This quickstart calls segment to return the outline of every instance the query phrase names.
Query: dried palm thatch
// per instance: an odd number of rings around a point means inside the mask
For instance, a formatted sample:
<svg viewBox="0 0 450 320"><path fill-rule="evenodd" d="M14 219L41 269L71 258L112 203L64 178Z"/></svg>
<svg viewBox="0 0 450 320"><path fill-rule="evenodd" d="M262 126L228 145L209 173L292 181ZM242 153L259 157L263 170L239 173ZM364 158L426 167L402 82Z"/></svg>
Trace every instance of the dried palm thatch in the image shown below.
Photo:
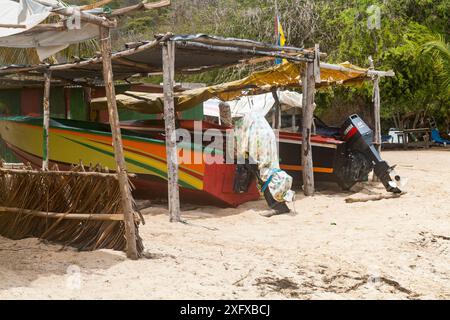
<svg viewBox="0 0 450 320"><path fill-rule="evenodd" d="M29 237L36 237L50 241L74 247L84 251L105 248L119 250L126 250L125 228L121 211L121 195L116 174L106 173L98 166L85 172L83 165L79 165L70 171L40 171L29 168L20 170L0 168L0 235L13 239L21 239ZM143 251L142 240L137 233L137 247L139 253ZM136 230L141 219L136 215Z"/></svg>

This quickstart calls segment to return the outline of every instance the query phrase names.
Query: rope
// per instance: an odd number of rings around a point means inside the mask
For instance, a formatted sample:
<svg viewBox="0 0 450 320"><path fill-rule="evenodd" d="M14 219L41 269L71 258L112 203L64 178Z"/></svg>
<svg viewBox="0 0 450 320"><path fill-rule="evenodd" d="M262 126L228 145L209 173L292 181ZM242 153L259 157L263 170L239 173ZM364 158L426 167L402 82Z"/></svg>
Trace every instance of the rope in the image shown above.
<svg viewBox="0 0 450 320"><path fill-rule="evenodd" d="M271 169L271 174L264 184L261 190L263 191L261 192L264 192L268 186L272 179L274 174L278 172L280 172L283 170L279 169Z"/></svg>

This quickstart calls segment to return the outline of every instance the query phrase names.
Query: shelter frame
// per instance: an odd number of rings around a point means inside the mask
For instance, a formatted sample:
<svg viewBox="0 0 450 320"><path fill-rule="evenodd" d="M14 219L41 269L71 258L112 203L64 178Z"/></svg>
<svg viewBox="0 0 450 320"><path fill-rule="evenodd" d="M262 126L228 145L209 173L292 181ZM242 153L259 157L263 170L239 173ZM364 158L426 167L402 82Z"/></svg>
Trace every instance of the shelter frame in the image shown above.
<svg viewBox="0 0 450 320"><path fill-rule="evenodd" d="M50 148L48 137L50 109L49 100L50 81L51 73L78 68L85 65L102 63L102 71L106 94L118 178L121 190L123 212L125 224L127 243L127 256L132 259L137 259L139 255L136 248L135 212L133 206L133 199L129 185L120 127L114 86L113 61L138 73L148 73L162 71L157 68L142 63L126 61L122 58L131 52L142 51L146 48L155 48L160 47L162 51L162 64L164 95L164 116L166 136L166 148L168 171L169 212L171 221L181 222L178 183L178 165L175 126L174 87L174 78L176 70L175 56L176 48L191 50L201 50L210 54L219 53L226 55L236 55L240 57L253 57L280 58L296 63L304 65L304 72L301 85L304 93L303 122L303 139L301 156L303 168L304 191L307 196L312 196L314 192L314 181L312 157L312 147L310 141L313 126L314 96L316 83L320 83L320 68L328 65L320 63L321 54L318 45L312 50L287 47L280 47L230 39L214 40L201 38L187 41L182 39L176 39L170 34L162 35L154 41L131 48L126 51L112 54L111 50L110 29L117 25L116 21L84 12L81 16L82 20L98 25L100 32L101 56L84 61L59 65L45 65L5 68L0 70L0 74L17 73L21 72L27 74L40 73L44 74L45 81L44 108L44 146L43 169L48 171L49 152ZM183 72L201 72L228 65L210 65L179 70ZM74 12L69 8L63 9L59 8L56 13L69 16ZM374 70L367 73L376 77L388 75ZM147 5L143 3L129 9L131 11L143 8ZM128 9L116 12L112 17L127 13ZM161 1L159 5L164 6L171 1ZM277 115L279 127L279 110ZM379 112L379 97L378 106L377 112ZM327 66L335 68L332 64Z"/></svg>
<svg viewBox="0 0 450 320"><path fill-rule="evenodd" d="M116 26L115 20L109 20L104 17L97 17L84 12L81 16L82 20L98 25L100 33L101 58L97 57L89 62L102 63L102 70L108 108L116 166L116 172L121 192L121 200L127 245L127 257L136 260L139 256L136 246L136 235L133 202L127 173L115 94L112 61L110 29ZM169 211L171 221L181 221L178 185L178 165L175 126L175 115L173 94L174 90L175 60L175 41L170 40L171 34L168 34L144 46L148 47L162 45L162 57L164 85L164 113L166 133L166 147L168 170ZM84 62L79 63L59 65L41 65L25 67L14 67L0 70L2 74L23 73L28 74L39 73L43 74L44 78L43 147L43 162L42 167L44 171L49 171L50 149L49 133L50 127L50 90L52 73L80 66ZM236 45L236 41L229 41L225 47L199 41L190 43L182 42L177 43L180 47L193 48L197 49L252 57L259 56L284 58L296 62L312 61L311 55L307 52L303 57L286 54L281 48L270 46L267 50L241 47ZM136 63L128 64L129 67L138 68L142 71L154 71L147 67ZM75 12L68 7L67 9L58 9L57 13L69 16ZM205 71L210 68L193 69L193 71ZM290 49L286 50L302 52L302 49ZM120 53L113 58L120 59ZM123 60L118 60L121 64L125 64ZM129 49L134 51L138 49Z"/></svg>

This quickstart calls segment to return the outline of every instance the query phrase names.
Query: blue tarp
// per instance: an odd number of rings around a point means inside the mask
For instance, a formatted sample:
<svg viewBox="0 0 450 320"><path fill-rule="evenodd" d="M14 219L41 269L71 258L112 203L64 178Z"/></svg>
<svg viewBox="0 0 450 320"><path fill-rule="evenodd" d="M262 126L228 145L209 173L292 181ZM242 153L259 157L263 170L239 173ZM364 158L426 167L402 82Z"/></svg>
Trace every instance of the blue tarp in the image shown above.
<svg viewBox="0 0 450 320"><path fill-rule="evenodd" d="M436 129L432 129L431 134L431 140L439 144L450 144L450 140L444 139L440 136L439 131Z"/></svg>

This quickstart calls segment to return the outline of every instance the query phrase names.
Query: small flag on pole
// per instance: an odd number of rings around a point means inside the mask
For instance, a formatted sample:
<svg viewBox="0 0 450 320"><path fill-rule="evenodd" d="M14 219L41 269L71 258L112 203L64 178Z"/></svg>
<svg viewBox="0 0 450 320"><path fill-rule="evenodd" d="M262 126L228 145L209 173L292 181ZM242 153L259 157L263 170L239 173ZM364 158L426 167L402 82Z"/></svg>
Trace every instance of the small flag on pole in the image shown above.
<svg viewBox="0 0 450 320"><path fill-rule="evenodd" d="M281 47L283 47L285 44L286 40L282 26L279 15L276 16L276 21L275 26L276 30L275 30L277 38L277 45ZM275 64L281 64L284 59L276 58L275 60Z"/></svg>

